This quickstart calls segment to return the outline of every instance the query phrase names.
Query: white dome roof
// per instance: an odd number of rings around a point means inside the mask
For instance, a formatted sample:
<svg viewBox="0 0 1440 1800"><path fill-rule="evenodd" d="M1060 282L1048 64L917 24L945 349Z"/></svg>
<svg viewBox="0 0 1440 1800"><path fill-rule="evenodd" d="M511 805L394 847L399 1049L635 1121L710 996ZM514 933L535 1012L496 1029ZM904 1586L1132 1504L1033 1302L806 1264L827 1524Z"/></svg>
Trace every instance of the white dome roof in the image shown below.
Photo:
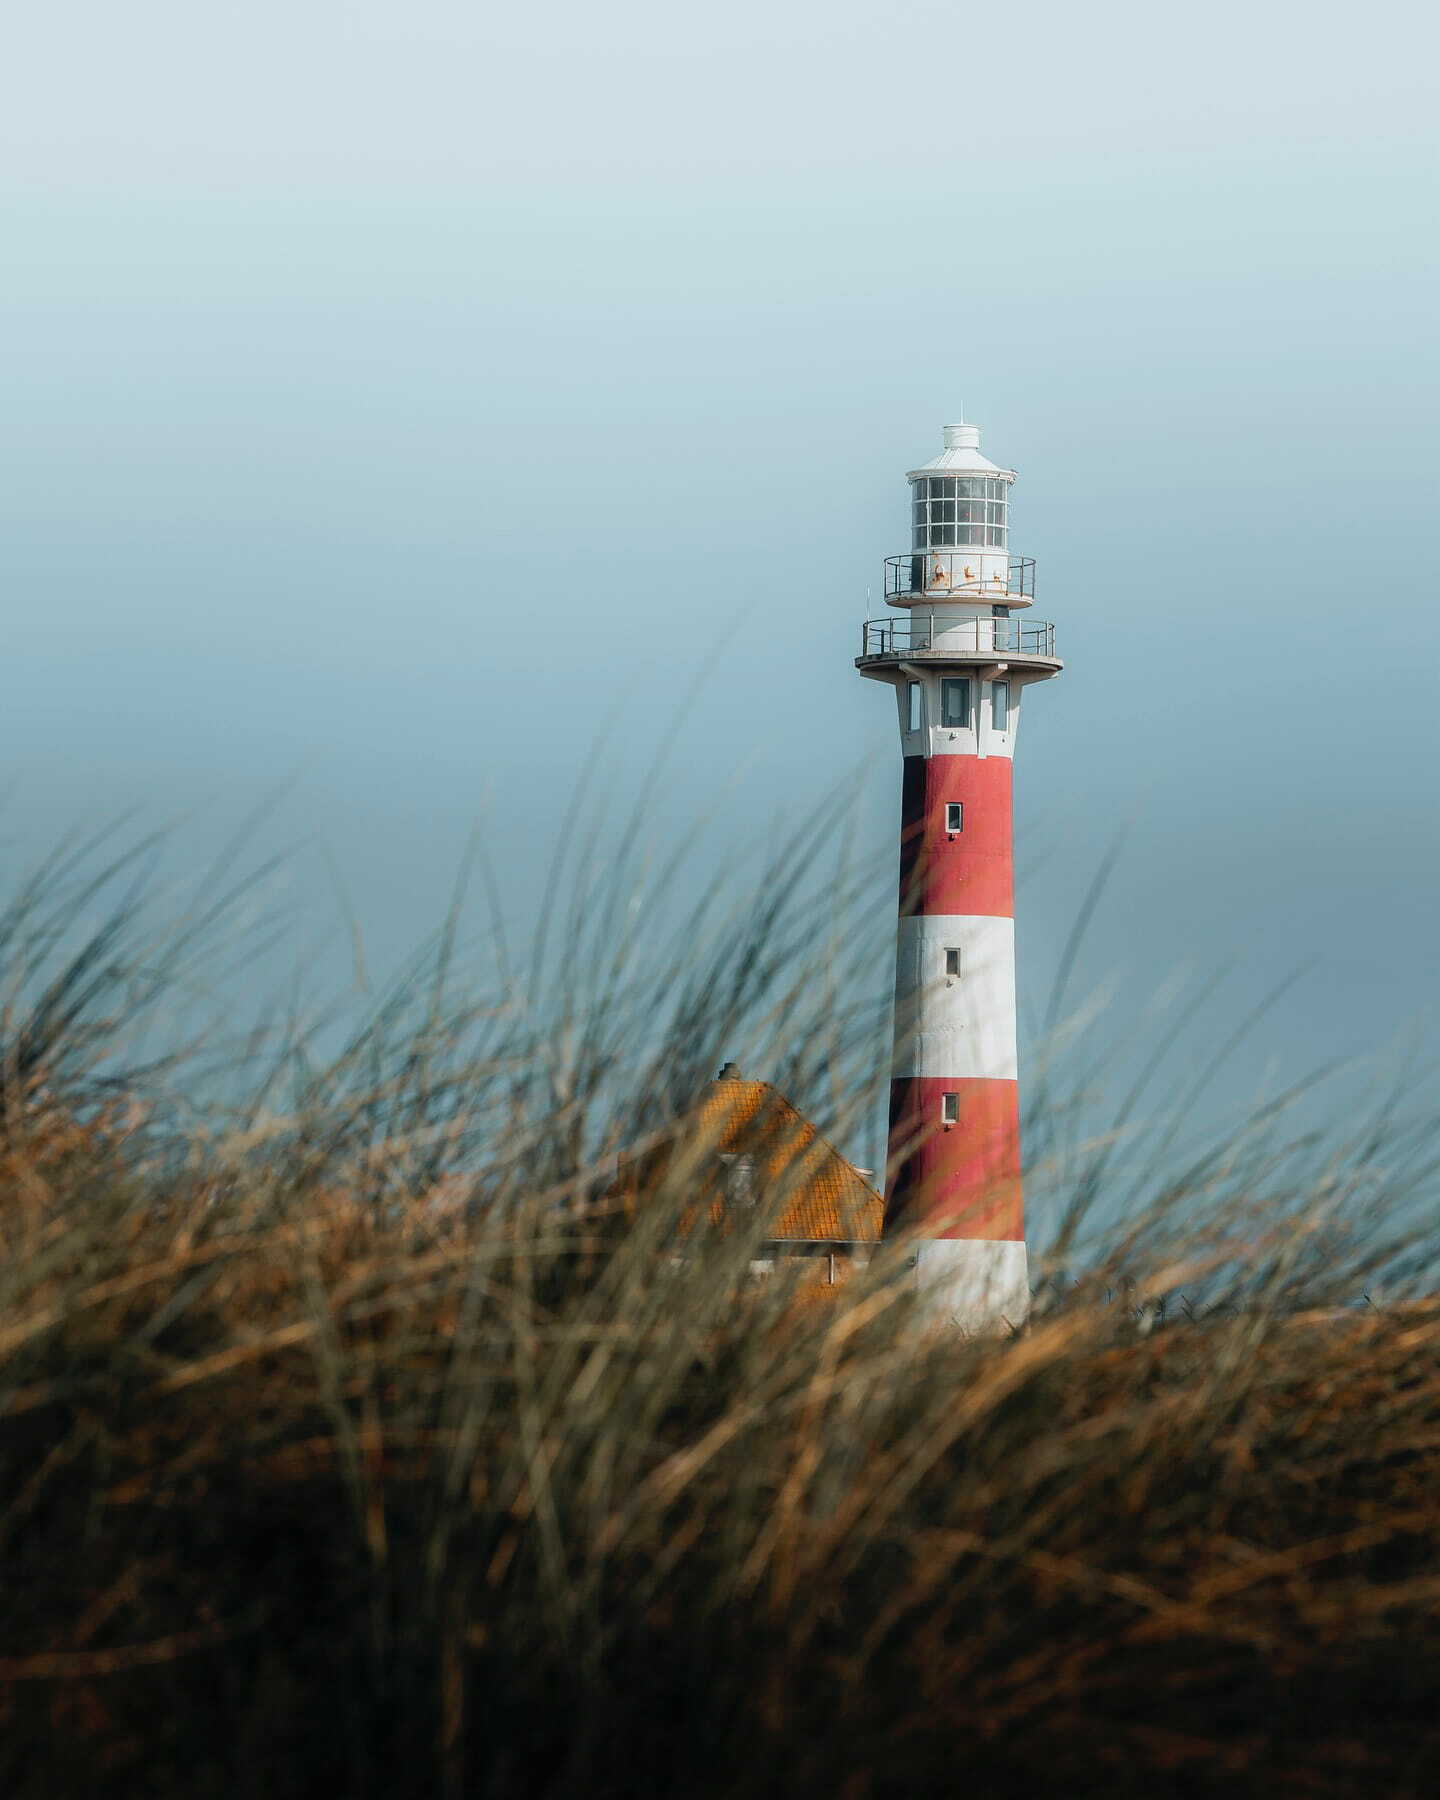
<svg viewBox="0 0 1440 1800"><path fill-rule="evenodd" d="M993 474L1014 479L1017 471L1001 468L979 453L979 426L961 423L944 426L944 448L940 454L922 467L908 472L907 478L911 479L924 474Z"/></svg>

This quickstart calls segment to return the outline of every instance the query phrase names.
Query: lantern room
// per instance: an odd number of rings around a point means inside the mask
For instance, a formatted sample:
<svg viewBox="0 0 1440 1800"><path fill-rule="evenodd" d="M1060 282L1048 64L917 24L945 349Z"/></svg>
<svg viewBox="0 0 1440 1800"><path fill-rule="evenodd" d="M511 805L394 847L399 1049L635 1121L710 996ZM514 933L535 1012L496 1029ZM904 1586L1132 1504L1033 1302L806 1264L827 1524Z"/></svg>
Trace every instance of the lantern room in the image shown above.
<svg viewBox="0 0 1440 1800"><path fill-rule="evenodd" d="M1058 671L1052 629L1027 615L1035 593L1035 560L1010 554L1010 496L1017 472L993 464L979 450L980 428L964 423L944 426L941 454L910 472L911 550L885 559L885 600L902 614L864 622L860 668L886 679L902 659L918 656L972 662L1002 659L1023 665L1034 679Z"/></svg>
<svg viewBox="0 0 1440 1800"><path fill-rule="evenodd" d="M938 599L1028 605L1033 595L1033 563L1009 555L1009 498L1016 471L999 468L979 452L979 427L964 423L945 426L942 453L907 476L911 490L912 555L888 559L886 597L890 605L909 606Z"/></svg>

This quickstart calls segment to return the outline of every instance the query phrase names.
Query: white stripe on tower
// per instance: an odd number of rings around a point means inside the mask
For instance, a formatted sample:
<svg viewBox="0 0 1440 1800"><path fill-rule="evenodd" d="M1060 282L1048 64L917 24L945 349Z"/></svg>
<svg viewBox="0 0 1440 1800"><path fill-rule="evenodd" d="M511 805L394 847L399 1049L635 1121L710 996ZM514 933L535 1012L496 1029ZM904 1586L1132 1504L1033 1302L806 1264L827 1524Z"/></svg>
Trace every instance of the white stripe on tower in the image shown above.
<svg viewBox="0 0 1440 1800"><path fill-rule="evenodd" d="M905 1079L957 1078L1015 1081L1018 1075L1015 1010L1014 921L1008 917L943 914L901 917L897 938L895 1052L891 1076Z"/></svg>

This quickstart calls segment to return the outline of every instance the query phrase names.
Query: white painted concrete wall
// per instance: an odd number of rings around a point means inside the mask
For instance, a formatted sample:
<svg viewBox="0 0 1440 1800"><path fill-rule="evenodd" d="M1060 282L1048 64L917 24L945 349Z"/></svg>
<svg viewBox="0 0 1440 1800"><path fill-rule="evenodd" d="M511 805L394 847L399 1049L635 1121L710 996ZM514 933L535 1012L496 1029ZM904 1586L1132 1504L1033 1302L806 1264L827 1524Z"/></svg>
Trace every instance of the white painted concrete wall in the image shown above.
<svg viewBox="0 0 1440 1800"><path fill-rule="evenodd" d="M916 1279L927 1308L938 1318L968 1333L991 1335L1022 1324L1028 1315L1030 1300L1026 1246L1019 1240L931 1239L918 1246Z"/></svg>
<svg viewBox="0 0 1440 1800"><path fill-rule="evenodd" d="M991 680L977 671L954 666L940 671L914 663L901 670L895 680L902 755L948 755L1013 757L1019 722L1022 682L1013 671L998 677L1011 683L1006 731L993 730ZM941 726L941 678L969 677L972 689L971 725L967 730ZM920 731L909 732L907 682L919 678L924 692L924 722Z"/></svg>
<svg viewBox="0 0 1440 1800"><path fill-rule="evenodd" d="M942 547L915 549L911 554L917 558L924 557L923 586L916 588L927 596L942 597L948 593L962 593L992 602L1003 603L1007 600L1011 553L1007 547ZM1029 604L1027 599L1015 604Z"/></svg>
<svg viewBox="0 0 1440 1800"><path fill-rule="evenodd" d="M966 915L932 915L900 919L897 939L895 1051L892 1072L894 1077L1017 1079L1015 960L1014 920L1010 918ZM960 949L961 974L955 978L945 975L945 950L952 947Z"/></svg>

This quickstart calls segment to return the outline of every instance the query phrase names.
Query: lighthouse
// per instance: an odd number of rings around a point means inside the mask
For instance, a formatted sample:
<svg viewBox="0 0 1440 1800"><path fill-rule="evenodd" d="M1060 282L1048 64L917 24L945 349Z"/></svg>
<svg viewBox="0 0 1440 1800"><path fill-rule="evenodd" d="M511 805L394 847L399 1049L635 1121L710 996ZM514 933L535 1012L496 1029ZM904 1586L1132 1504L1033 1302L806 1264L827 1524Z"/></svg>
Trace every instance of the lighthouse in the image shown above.
<svg viewBox="0 0 1440 1800"><path fill-rule="evenodd" d="M1013 890L1012 769L1023 691L1059 673L1052 625L1033 620L1034 561L1010 553L1009 517L1015 473L981 455L977 426L946 425L941 454L910 474L911 550L885 560L885 595L890 616L864 623L858 669L895 689L903 761L894 1033L884 1233L907 1238L915 1250L915 1279L935 1314L970 1332L994 1331L1024 1320L1029 1299L1020 1162Z"/></svg>

